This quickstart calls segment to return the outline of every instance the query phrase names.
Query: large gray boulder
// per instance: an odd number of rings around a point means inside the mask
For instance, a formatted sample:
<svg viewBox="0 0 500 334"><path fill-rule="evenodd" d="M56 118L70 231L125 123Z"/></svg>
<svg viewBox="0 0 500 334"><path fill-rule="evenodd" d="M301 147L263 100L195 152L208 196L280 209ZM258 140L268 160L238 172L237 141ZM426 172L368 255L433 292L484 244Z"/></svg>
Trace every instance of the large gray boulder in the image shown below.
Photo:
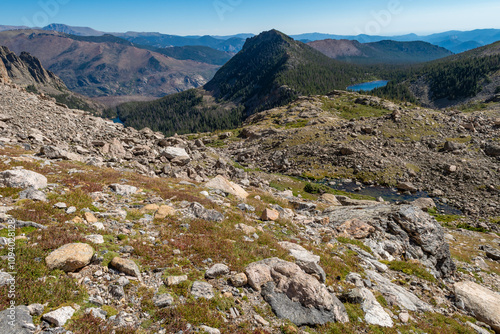
<svg viewBox="0 0 500 334"><path fill-rule="evenodd" d="M342 303L338 300L336 296L330 293L324 284L322 284L314 277L306 273L296 264L276 258L270 258L250 264L246 269L246 273L249 285L261 293L263 297L269 304L276 315L280 318L284 318L289 320L298 326L324 324L328 322L348 322L349 320L347 313Z"/></svg>
<svg viewBox="0 0 500 334"><path fill-rule="evenodd" d="M41 189L47 187L47 178L40 174L32 171L26 170L8 170L0 173L0 183L7 187L20 188L26 189L27 188Z"/></svg>
<svg viewBox="0 0 500 334"><path fill-rule="evenodd" d="M297 265L305 272L309 274L317 277L320 282L324 283L326 279L326 274L323 269L319 264L320 260L320 256L314 254L308 251L300 245L285 241L278 244L282 247L288 250L290 255L295 259Z"/></svg>
<svg viewBox="0 0 500 334"><path fill-rule="evenodd" d="M9 308L0 312L0 333L5 334L31 334L35 328L32 317L27 306L18 306L14 308Z"/></svg>
<svg viewBox="0 0 500 334"><path fill-rule="evenodd" d="M487 324L493 328L496 333L500 333L500 294L492 291L478 284L468 281L455 283L454 288L455 294L458 304L478 320Z"/></svg>
<svg viewBox="0 0 500 334"><path fill-rule="evenodd" d="M65 306L45 314L42 317L42 319L58 327L64 326L68 320L72 317L76 310L69 306Z"/></svg>
<svg viewBox="0 0 500 334"><path fill-rule="evenodd" d="M444 237L444 231L440 224L428 214L416 207L411 205L403 205L393 217L401 229L407 234L402 236L406 239L410 245L415 244L419 246L423 252L428 263L436 269L436 276L448 277L456 270L456 266L452 260L448 245Z"/></svg>

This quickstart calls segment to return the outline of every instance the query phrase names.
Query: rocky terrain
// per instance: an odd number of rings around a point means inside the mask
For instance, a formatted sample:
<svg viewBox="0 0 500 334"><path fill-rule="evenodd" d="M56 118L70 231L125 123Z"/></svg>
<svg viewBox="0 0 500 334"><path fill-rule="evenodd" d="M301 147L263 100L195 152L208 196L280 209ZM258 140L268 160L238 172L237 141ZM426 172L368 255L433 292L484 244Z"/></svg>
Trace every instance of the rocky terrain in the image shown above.
<svg viewBox="0 0 500 334"><path fill-rule="evenodd" d="M11 84L0 84L0 218L1 222L0 333L148 333L500 333L500 238L498 233L499 191L498 109L469 113L433 111L345 92L334 92L329 96L304 97L287 106L257 113L241 128L233 131L168 137L148 129L136 130L62 106ZM420 188L463 210L464 216L439 215L431 198L396 203L362 197L354 193L336 193L309 181L313 178L358 178L360 189L376 183L399 187L401 192L413 192Z"/></svg>

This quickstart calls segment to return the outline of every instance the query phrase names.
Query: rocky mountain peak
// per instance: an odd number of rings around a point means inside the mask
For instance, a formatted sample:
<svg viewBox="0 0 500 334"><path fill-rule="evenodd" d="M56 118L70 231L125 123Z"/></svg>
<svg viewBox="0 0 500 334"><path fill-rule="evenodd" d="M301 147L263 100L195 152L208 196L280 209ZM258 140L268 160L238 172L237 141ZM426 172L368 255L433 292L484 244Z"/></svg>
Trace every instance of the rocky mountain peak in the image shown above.
<svg viewBox="0 0 500 334"><path fill-rule="evenodd" d="M22 52L18 57L14 52L11 52L7 47L3 46L0 49L0 59L3 65L5 72L12 82L21 85L31 85L49 87L55 90L66 89L65 84L53 73L45 69L39 60L26 52Z"/></svg>

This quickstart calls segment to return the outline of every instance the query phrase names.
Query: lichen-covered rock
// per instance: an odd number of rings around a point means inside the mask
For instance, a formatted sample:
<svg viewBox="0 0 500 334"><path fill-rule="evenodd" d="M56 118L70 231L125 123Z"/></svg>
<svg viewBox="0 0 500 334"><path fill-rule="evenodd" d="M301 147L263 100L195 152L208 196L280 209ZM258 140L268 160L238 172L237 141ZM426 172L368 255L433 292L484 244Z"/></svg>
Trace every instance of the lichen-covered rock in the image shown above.
<svg viewBox="0 0 500 334"><path fill-rule="evenodd" d="M205 277L209 279L213 279L221 276L229 274L230 270L228 266L224 264L215 264L206 271L205 276Z"/></svg>
<svg viewBox="0 0 500 334"><path fill-rule="evenodd" d="M213 290L213 288L209 283L200 281L195 281L192 286L191 289L191 294L196 298L200 298L211 299L215 296Z"/></svg>

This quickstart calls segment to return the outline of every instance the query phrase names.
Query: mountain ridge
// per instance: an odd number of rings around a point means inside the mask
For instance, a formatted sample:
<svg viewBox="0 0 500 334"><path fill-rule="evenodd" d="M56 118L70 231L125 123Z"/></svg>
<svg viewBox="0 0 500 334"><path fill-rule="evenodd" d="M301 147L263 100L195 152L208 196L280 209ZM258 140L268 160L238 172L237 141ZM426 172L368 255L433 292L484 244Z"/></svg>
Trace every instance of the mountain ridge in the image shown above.
<svg viewBox="0 0 500 334"><path fill-rule="evenodd" d="M93 37L75 36L69 38L66 34L55 32L33 30L0 32L0 45L5 45L17 53L27 51L39 58L46 68L57 74L66 84L70 89L78 93L92 97L123 95L136 96L141 95L159 97L182 90L201 86L211 78L219 66L200 63L189 60L179 60L151 51L134 47L130 42L120 39L120 43L112 42L93 42L88 40L107 40L106 36Z"/></svg>
<svg viewBox="0 0 500 334"><path fill-rule="evenodd" d="M307 33L290 35L293 39L309 42L317 40L330 39L338 39L356 40L361 43L365 43L376 42L384 40L393 40L402 42L407 41L422 41L446 48L455 53L466 51L479 46L487 45L500 40L500 29L474 29L476 30L464 31L453 30L427 35L418 35L414 33L402 35L386 36L368 35L364 34L354 35L348 35L321 33ZM160 47L173 46L200 45L213 47L210 45L203 44L202 36L197 35L187 36L170 35L157 32L132 32L106 32L120 37L127 36L129 40L136 38L152 38L152 40L140 43L151 46ZM245 39L256 35L247 33L224 36L215 35L210 37L216 40L226 41L234 37L234 42L222 43L219 50L231 52L238 52L244 44ZM85 36L85 32L96 35L106 34L87 27L73 27L68 25L58 24L51 24L53 29L64 31L76 30L74 31ZM25 29L29 27L7 26L0 26L0 31L6 29ZM163 39L177 40L176 43L161 41ZM211 39L209 43L215 43ZM197 40L193 45L193 40Z"/></svg>
<svg viewBox="0 0 500 334"><path fill-rule="evenodd" d="M335 59L360 64L380 64L384 63L395 64L404 64L424 62L446 57L454 53L441 47L436 46L426 42L400 42L385 40L377 42L365 43L360 43L356 41L344 40L336 40L327 39L307 43L307 44L328 56Z"/></svg>

